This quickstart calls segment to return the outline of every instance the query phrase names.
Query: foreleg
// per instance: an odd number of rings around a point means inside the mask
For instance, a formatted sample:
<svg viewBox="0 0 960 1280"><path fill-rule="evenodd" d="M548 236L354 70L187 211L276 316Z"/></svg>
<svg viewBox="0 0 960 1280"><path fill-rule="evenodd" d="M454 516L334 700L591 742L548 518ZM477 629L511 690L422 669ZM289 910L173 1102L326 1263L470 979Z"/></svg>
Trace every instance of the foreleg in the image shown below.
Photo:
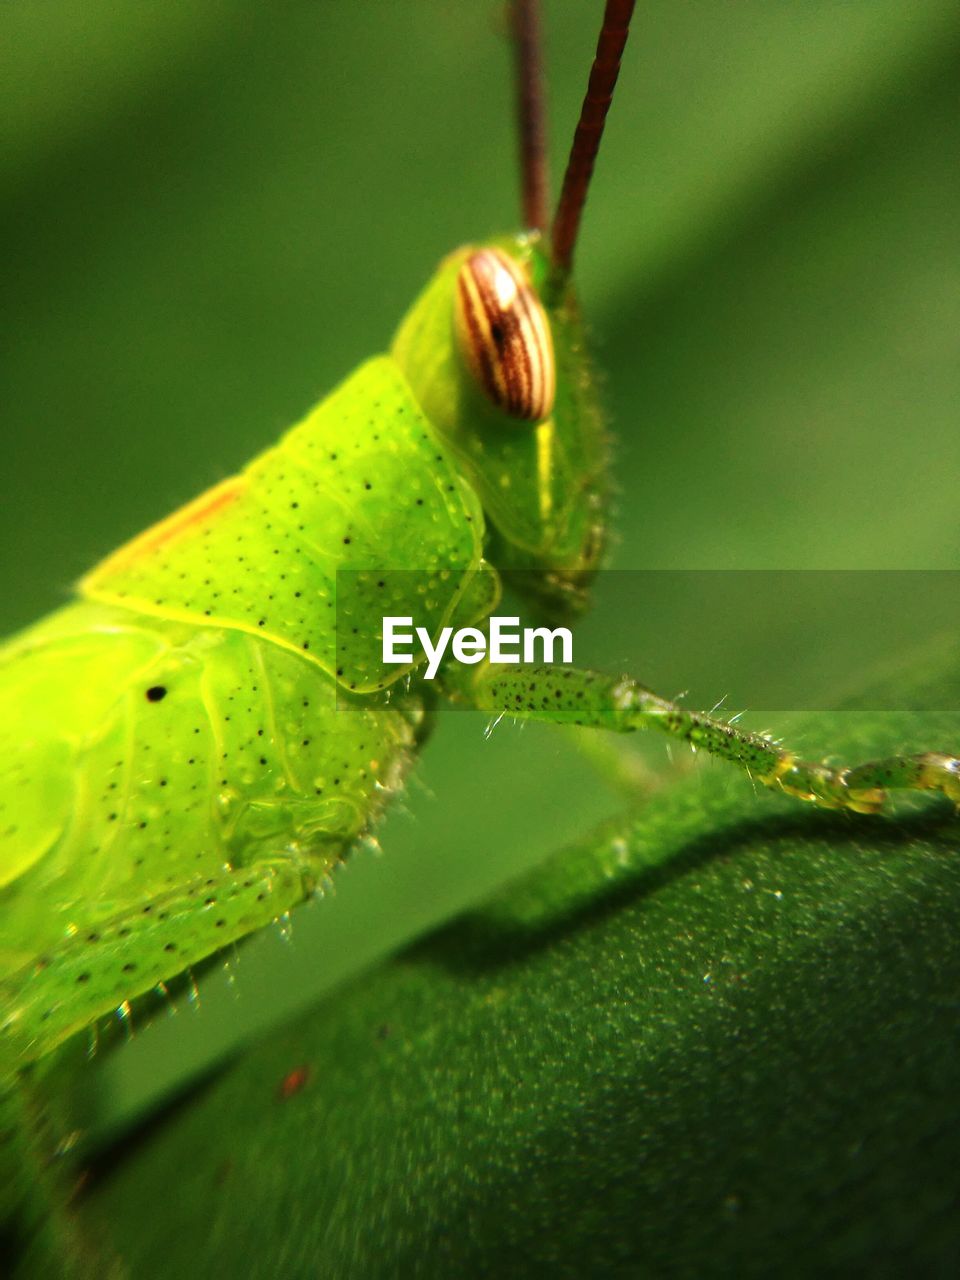
<svg viewBox="0 0 960 1280"><path fill-rule="evenodd" d="M580 725L623 733L651 727L741 768L758 782L823 807L870 813L880 810L890 790L940 791L960 807L960 758L935 752L887 757L856 766L832 766L804 761L769 738L665 699L628 677L616 678L568 667L509 667L484 665L474 668L459 667L445 672L445 688L453 699L494 715Z"/></svg>

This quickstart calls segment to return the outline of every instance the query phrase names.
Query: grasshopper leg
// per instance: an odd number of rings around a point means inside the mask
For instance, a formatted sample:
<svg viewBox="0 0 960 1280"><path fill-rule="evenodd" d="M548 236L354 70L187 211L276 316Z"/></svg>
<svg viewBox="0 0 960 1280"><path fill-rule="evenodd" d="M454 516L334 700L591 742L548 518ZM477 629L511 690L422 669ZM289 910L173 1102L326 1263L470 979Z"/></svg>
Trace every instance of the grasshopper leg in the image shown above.
<svg viewBox="0 0 960 1280"><path fill-rule="evenodd" d="M309 895L316 880L310 863L287 854L261 860L249 868L224 869L219 875L184 883L66 938L25 972L14 973L9 983L0 983L0 1055L28 1061L50 1050L68 1036L199 963L212 954L275 920Z"/></svg>
<svg viewBox="0 0 960 1280"><path fill-rule="evenodd" d="M755 781L823 807L873 814L882 808L890 790L939 791L960 807L960 758L933 752L889 757L852 767L805 762L770 739L665 699L628 677L616 678L568 667L495 667L485 664L476 668L459 668L445 672L445 688L451 698L491 714L587 726L621 732L654 728L744 769Z"/></svg>

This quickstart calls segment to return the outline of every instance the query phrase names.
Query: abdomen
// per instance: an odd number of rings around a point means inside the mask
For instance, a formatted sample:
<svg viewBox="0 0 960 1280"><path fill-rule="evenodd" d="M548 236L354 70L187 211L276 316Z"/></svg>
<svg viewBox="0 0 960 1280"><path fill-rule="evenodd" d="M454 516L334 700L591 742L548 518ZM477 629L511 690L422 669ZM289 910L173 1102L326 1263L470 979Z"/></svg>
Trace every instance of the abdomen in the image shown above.
<svg viewBox="0 0 960 1280"><path fill-rule="evenodd" d="M53 615L0 649L0 1069L43 1053L66 1035L279 915L305 895L371 822L384 799L399 785L417 737L423 709L415 699L396 698L389 706L345 695L323 671L294 652L245 632L173 622L110 606L81 603Z"/></svg>

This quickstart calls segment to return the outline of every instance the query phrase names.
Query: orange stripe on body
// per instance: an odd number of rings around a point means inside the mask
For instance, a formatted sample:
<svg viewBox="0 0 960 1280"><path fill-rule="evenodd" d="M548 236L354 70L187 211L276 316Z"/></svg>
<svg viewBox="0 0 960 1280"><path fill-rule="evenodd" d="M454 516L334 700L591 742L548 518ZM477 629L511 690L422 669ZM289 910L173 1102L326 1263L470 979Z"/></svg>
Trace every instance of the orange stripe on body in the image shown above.
<svg viewBox="0 0 960 1280"><path fill-rule="evenodd" d="M99 581L124 567L143 559L187 533L207 523L213 516L229 507L246 491L248 481L242 476L233 476L216 485L128 542L97 565L81 582L81 589L92 587Z"/></svg>

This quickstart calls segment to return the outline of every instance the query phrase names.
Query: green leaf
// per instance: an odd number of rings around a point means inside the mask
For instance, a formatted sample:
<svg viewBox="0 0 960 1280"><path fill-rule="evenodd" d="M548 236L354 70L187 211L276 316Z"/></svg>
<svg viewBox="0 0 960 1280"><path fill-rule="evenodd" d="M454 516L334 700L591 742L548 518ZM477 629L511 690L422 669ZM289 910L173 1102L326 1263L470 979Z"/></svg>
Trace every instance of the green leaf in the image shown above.
<svg viewBox="0 0 960 1280"><path fill-rule="evenodd" d="M942 1274L960 1246L956 1144L960 1128L957 992L960 987L960 833L946 804L913 804L896 820L817 812L766 794L754 802L746 779L716 766L656 796L638 812L559 855L481 909L446 927L273 1034L168 1114L123 1156L83 1210L88 1233L111 1243L139 1277L216 1273L254 1276L729 1275L889 1273L891 1258L909 1260L909 1270ZM819 720L817 729L845 753L960 740L960 714L910 716L847 710ZM954 646L932 652L891 684L950 707L960 694L960 666ZM284 1098L284 1079L303 1069L307 1083ZM862 699L867 705L890 690L874 686Z"/></svg>

